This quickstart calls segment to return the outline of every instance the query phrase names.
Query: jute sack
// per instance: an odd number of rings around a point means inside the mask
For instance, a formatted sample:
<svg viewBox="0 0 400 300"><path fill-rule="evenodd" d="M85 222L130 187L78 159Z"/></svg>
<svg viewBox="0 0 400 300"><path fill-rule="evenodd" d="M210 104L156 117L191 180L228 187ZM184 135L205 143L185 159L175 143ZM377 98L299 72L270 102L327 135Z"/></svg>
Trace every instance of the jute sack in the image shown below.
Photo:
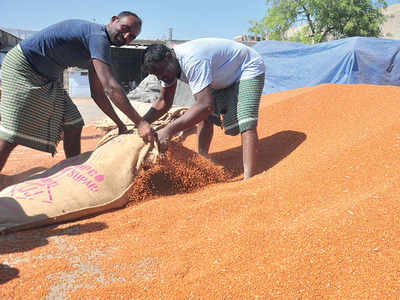
<svg viewBox="0 0 400 300"><path fill-rule="evenodd" d="M127 194L135 177L144 165L151 165L155 163L158 157L158 148L156 144L145 144L137 134L122 134L114 137L93 151L62 161L44 172L28 178L23 182L10 186L0 192L0 233L32 228L50 224L63 222L76 219L108 210L123 207L127 202Z"/></svg>
<svg viewBox="0 0 400 300"><path fill-rule="evenodd" d="M176 119L185 113L188 109L190 108L186 107L172 106L169 111L162 116L157 120L152 123L153 130L157 130L165 126L170 122ZM105 118L101 120L96 122L96 128L100 129L106 132L108 132L118 127L109 117L105 117ZM131 104L139 114L142 116L152 107L152 103L145 103L137 101L130 101ZM134 123L129 119L121 112L117 109L115 109L117 114L121 120L126 126L135 127Z"/></svg>

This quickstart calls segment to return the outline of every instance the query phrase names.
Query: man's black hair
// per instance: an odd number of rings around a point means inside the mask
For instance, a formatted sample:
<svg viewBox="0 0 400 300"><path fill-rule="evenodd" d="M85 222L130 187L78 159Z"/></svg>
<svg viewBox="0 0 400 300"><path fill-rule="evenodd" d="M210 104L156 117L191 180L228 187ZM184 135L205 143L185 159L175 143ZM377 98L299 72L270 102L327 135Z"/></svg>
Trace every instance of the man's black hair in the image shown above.
<svg viewBox="0 0 400 300"><path fill-rule="evenodd" d="M144 72L149 73L153 70L154 70L155 65L163 61L167 54L171 52L171 49L167 47L167 46L163 44L157 43L158 44L153 44L147 47L144 54L144 58L143 62L142 69Z"/></svg>
<svg viewBox="0 0 400 300"><path fill-rule="evenodd" d="M120 19L127 16L131 16L135 17L138 21L139 25L142 26L142 21L140 17L136 14L130 11L122 11L120 14L119 12L118 19Z"/></svg>

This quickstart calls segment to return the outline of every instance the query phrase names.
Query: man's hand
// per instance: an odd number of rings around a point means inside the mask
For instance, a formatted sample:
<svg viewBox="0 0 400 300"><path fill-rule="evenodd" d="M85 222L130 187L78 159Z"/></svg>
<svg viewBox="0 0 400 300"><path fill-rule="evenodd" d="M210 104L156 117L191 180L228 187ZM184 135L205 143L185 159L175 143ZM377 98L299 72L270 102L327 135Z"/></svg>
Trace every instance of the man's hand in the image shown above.
<svg viewBox="0 0 400 300"><path fill-rule="evenodd" d="M137 126L139 135L143 140L146 143L152 143L154 140L153 130L149 123L147 121L141 120Z"/></svg>
<svg viewBox="0 0 400 300"><path fill-rule="evenodd" d="M157 132L159 144L159 148L160 152L166 152L168 148L168 143L172 136L170 131L168 128L168 126L158 130Z"/></svg>

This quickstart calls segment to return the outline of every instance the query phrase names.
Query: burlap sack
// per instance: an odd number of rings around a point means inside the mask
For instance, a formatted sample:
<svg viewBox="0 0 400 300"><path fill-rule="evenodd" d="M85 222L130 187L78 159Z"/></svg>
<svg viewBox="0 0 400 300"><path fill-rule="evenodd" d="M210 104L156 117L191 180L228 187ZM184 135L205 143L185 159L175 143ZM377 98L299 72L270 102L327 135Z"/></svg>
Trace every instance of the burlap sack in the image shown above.
<svg viewBox="0 0 400 300"><path fill-rule="evenodd" d="M0 233L25 229L72 220L111 209L119 208L125 205L127 201L127 194L132 184L134 178L145 164L154 164L158 156L158 146L149 144L145 144L137 134L124 134L112 138L92 152L88 152L78 156L63 161L42 173L31 177L25 181L6 188L0 192Z"/></svg>
<svg viewBox="0 0 400 300"><path fill-rule="evenodd" d="M153 123L152 124L153 129L157 130L165 126L170 122L176 119L185 113L188 109L188 107L173 106L169 111ZM105 117L105 118L96 122L96 128L100 129L106 132L108 132L118 127L109 117ZM130 101L131 105L135 108L139 115L143 116L151 107L153 103L144 103L136 101ZM117 109L114 109L121 120L126 126L135 127L133 122L125 115Z"/></svg>

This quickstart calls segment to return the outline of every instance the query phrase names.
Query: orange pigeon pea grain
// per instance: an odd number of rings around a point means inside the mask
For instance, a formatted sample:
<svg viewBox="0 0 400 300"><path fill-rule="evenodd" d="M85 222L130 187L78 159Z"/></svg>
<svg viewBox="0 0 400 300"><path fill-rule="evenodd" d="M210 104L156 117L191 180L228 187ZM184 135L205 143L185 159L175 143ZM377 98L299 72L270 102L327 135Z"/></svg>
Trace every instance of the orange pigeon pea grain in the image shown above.
<svg viewBox="0 0 400 300"><path fill-rule="evenodd" d="M69 223L6 235L0 237L0 299L397 299L400 294L400 188L400 132L399 87L389 86L324 84L317 86L282 92L263 96L259 115L259 157L257 165L258 175L243 182L242 159L240 136L229 137L216 127L210 151L211 161L196 155L196 135L191 135L181 144L172 144L164 160L157 166L142 172L130 194L131 203L125 208ZM25 175L50 166L63 159L62 150L53 159L48 155L18 146L3 170L9 180L19 180ZM85 127L83 134L83 151L91 151L100 138L94 127Z"/></svg>

